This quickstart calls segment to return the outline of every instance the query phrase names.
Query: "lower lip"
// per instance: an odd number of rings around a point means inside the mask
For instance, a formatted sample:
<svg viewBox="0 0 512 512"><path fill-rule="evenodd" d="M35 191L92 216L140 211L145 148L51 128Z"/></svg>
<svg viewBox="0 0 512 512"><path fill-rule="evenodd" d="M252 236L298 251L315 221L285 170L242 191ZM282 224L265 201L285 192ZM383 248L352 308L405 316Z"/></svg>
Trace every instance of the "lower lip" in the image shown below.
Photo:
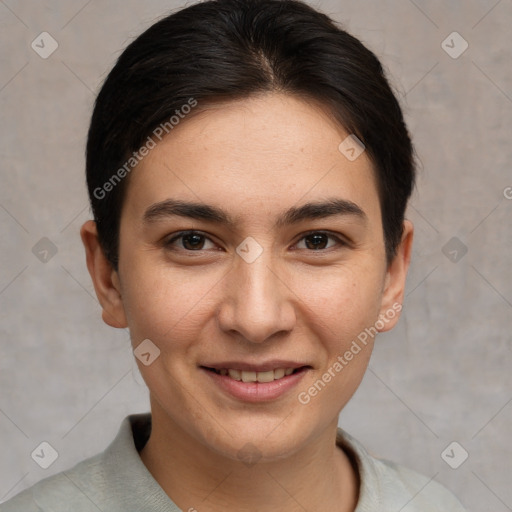
<svg viewBox="0 0 512 512"><path fill-rule="evenodd" d="M237 399L247 402L261 402L274 400L282 396L295 387L307 372L307 368L303 368L295 373L267 383L238 381L228 376L221 375L213 371L208 370L204 368L199 368L211 378L213 382L229 395Z"/></svg>

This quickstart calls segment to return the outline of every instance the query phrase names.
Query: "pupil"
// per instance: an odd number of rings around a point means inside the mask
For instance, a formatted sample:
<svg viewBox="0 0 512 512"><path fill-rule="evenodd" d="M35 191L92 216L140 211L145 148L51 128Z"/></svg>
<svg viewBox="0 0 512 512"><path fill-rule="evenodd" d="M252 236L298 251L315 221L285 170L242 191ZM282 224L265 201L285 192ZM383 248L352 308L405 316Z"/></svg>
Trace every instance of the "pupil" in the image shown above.
<svg viewBox="0 0 512 512"><path fill-rule="evenodd" d="M313 243L311 248L307 242L306 243L309 249L310 248L316 249L320 249L325 247L326 238L327 238L325 234L316 234L312 235L309 235L306 239L306 241L311 240L313 240Z"/></svg>
<svg viewBox="0 0 512 512"><path fill-rule="evenodd" d="M188 234L190 235L185 235L183 238L183 245L188 249L194 249L201 248L204 243L204 241L202 241L202 235L194 234ZM186 247L188 246L186 245L190 246L192 247Z"/></svg>

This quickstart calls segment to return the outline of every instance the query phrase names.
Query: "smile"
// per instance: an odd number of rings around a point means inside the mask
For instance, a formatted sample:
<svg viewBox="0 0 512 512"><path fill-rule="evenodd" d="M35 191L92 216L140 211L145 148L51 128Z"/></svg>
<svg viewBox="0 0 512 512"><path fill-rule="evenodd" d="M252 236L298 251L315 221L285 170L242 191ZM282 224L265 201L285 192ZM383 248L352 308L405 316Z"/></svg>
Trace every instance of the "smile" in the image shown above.
<svg viewBox="0 0 512 512"><path fill-rule="evenodd" d="M212 371L223 376L228 376L236 381L249 382L255 382L266 383L281 379L294 373L298 369L290 368L280 368L272 370L259 372L234 369L219 369L211 368Z"/></svg>
<svg viewBox="0 0 512 512"><path fill-rule="evenodd" d="M284 367L278 367L270 370L268 365L260 370L250 369L227 368L220 365L216 368L204 366L199 367L218 390L232 398L245 402L263 402L276 400L290 393L300 382L311 368L310 366Z"/></svg>

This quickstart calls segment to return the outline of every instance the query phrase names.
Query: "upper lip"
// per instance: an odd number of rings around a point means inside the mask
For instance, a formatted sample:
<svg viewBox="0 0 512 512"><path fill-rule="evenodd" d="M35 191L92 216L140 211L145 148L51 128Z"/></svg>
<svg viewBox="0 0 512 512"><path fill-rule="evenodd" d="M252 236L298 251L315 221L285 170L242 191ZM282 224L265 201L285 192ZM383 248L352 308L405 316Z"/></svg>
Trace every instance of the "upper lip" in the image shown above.
<svg viewBox="0 0 512 512"><path fill-rule="evenodd" d="M293 361L281 360L272 360L261 363L250 363L238 361L225 361L213 363L209 363L201 364L202 367L211 368L218 370L223 369L234 369L244 371L264 372L277 369L286 369L291 368L295 369L307 366L307 364Z"/></svg>

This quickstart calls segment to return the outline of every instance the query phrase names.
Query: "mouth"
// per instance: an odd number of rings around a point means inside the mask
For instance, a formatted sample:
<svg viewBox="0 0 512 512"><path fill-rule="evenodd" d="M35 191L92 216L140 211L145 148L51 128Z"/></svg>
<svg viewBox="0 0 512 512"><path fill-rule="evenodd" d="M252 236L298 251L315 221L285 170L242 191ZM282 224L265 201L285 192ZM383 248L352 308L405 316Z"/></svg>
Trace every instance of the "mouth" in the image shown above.
<svg viewBox="0 0 512 512"><path fill-rule="evenodd" d="M227 362L212 366L201 365L200 368L218 390L239 401L257 403L273 401L287 396L299 383L311 368L311 366L281 361L262 365L252 365L236 362Z"/></svg>
<svg viewBox="0 0 512 512"><path fill-rule="evenodd" d="M258 382L261 383L267 383L279 380L308 368L308 365L295 368L292 367L271 369L266 371L253 371L230 368L223 368L201 367L207 370L215 373L219 375L228 377L236 381L240 381L246 383Z"/></svg>

